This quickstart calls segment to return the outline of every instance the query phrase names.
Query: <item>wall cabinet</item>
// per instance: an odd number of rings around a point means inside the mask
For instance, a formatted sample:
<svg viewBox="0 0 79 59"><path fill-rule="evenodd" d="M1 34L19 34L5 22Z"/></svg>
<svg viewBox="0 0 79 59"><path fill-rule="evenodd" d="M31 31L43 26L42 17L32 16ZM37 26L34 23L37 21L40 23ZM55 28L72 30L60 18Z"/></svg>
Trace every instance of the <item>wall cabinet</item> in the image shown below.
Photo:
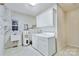
<svg viewBox="0 0 79 59"><path fill-rule="evenodd" d="M52 9L47 10L44 12L40 14L36 17L37 21L37 27L43 27L50 26L54 26L55 24L56 17L55 19L56 15L56 13L55 15L56 11L53 7Z"/></svg>

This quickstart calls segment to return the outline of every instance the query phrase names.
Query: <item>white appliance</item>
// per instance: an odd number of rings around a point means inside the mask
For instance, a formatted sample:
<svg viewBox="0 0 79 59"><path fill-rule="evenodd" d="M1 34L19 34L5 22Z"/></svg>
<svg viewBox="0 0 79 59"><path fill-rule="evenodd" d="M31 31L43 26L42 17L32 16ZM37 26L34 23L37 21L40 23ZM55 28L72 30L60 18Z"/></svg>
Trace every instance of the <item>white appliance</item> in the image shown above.
<svg viewBox="0 0 79 59"><path fill-rule="evenodd" d="M23 30L23 45L26 46L30 44L29 33L26 29L24 32Z"/></svg>
<svg viewBox="0 0 79 59"><path fill-rule="evenodd" d="M19 31L13 32L12 30L11 35L11 41L13 42L17 42L19 47L20 46L22 45L21 38L21 33Z"/></svg>
<svg viewBox="0 0 79 59"><path fill-rule="evenodd" d="M19 34L11 34L11 41L16 41L21 39L21 35Z"/></svg>
<svg viewBox="0 0 79 59"><path fill-rule="evenodd" d="M56 53L56 47L55 34L53 33L42 33L38 34L34 34L32 37L32 44L33 48L37 49L41 54L46 55L48 56L53 55Z"/></svg>

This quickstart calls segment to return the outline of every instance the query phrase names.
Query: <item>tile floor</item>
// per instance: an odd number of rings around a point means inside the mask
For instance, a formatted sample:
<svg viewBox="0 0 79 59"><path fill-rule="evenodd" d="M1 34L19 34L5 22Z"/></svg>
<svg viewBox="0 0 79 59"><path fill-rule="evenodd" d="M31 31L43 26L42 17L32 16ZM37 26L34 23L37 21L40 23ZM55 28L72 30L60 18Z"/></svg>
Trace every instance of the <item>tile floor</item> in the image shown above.
<svg viewBox="0 0 79 59"><path fill-rule="evenodd" d="M79 48L73 47L67 47L65 48L59 52L55 54L57 55L54 56L79 56Z"/></svg>
<svg viewBox="0 0 79 59"><path fill-rule="evenodd" d="M19 46L21 47L12 48L6 49L5 52L5 56L42 56L39 52L32 48L31 46L25 47ZM59 52L56 53L55 56L79 56L79 48L71 47L67 47L65 48Z"/></svg>
<svg viewBox="0 0 79 59"><path fill-rule="evenodd" d="M5 50L5 56L43 56L41 54L30 46L25 47L19 46L21 47L10 48Z"/></svg>

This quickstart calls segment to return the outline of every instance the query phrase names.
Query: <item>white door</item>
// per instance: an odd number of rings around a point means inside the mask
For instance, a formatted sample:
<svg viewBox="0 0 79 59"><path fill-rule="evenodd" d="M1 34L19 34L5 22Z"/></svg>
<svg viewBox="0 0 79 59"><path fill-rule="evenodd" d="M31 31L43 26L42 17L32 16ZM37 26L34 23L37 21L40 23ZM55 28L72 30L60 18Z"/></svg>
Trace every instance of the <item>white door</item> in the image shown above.
<svg viewBox="0 0 79 59"><path fill-rule="evenodd" d="M38 40L37 36L32 36L32 46L36 49L38 49Z"/></svg>
<svg viewBox="0 0 79 59"><path fill-rule="evenodd" d="M47 38L39 37L38 36L39 39L38 44L39 44L38 48L39 46L39 51L44 55L48 55L48 39Z"/></svg>

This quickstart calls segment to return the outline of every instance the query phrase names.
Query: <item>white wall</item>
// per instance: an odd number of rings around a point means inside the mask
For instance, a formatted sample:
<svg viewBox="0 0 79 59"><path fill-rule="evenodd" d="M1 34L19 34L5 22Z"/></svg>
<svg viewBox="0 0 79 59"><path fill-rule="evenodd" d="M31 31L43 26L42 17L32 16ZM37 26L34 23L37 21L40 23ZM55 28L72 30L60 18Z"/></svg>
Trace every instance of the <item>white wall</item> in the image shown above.
<svg viewBox="0 0 79 59"><path fill-rule="evenodd" d="M71 46L79 47L79 9L78 9L71 11L67 12L67 20L66 18L67 22L67 43L70 47Z"/></svg>
<svg viewBox="0 0 79 59"><path fill-rule="evenodd" d="M58 31L57 38L57 47L58 51L62 49L66 46L66 27L65 18L65 14L61 7L59 5L57 9L58 10L57 13L57 17L58 15L57 20L57 33Z"/></svg>
<svg viewBox="0 0 79 59"><path fill-rule="evenodd" d="M2 5L0 5L0 56L3 56L4 54L4 19L5 7Z"/></svg>
<svg viewBox="0 0 79 59"><path fill-rule="evenodd" d="M20 13L15 12L11 12L12 16L17 20L18 20L19 26L19 30L22 31L24 30L24 24L28 24L30 28L32 25L36 25L36 18L32 16L25 15Z"/></svg>
<svg viewBox="0 0 79 59"><path fill-rule="evenodd" d="M16 12L12 11L8 9L6 11L5 24L6 26L7 24L7 29L5 30L9 32L6 32L5 37L5 48L10 47L10 45L9 38L11 34L10 30L11 32L11 27L12 23L11 25L12 20L11 22L11 16L13 19L13 16L15 20L16 19L18 21L19 25L19 33L20 31L19 35L20 34L23 32L24 28L24 24L28 24L30 28L32 25L36 25L36 18L32 16L27 15Z"/></svg>

